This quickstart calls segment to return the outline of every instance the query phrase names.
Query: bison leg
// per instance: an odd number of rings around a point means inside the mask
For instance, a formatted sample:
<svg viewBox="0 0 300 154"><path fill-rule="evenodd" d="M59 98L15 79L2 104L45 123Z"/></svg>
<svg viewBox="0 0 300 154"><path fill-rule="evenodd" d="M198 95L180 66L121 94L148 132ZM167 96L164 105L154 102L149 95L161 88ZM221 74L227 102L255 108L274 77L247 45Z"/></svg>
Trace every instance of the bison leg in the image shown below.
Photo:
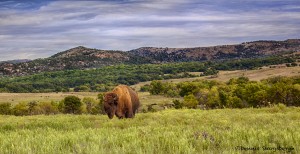
<svg viewBox="0 0 300 154"><path fill-rule="evenodd" d="M125 117L128 118L133 118L134 117L134 113L131 111L129 111L125 113Z"/></svg>

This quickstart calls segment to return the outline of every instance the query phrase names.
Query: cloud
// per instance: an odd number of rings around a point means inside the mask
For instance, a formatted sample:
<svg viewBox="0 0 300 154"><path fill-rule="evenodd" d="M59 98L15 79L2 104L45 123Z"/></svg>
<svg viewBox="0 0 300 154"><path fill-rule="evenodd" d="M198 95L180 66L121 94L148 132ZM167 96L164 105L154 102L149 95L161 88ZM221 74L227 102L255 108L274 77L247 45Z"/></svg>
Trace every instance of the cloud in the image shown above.
<svg viewBox="0 0 300 154"><path fill-rule="evenodd" d="M14 1L10 1L0 2L0 51L1 55L0 60L27 58L31 59L51 56L56 53L73 47L81 45L93 48L120 50L128 50L144 46L171 47L188 47L207 46L225 44L232 44L247 41L267 39L268 40L281 40L289 38L299 38L300 30L300 2L297 0L288 0L284 1L274 0L220 0L216 1L206 0L199 1L193 0L121 0L107 1L48 1L41 3L38 1L26 1L21 4Z"/></svg>

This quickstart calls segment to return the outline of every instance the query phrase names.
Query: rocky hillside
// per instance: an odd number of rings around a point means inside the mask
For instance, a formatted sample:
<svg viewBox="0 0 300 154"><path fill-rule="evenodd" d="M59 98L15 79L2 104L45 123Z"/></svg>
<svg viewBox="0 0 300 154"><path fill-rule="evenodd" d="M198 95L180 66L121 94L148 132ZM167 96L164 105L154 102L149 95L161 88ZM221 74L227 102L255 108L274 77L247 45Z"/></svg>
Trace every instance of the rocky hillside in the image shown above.
<svg viewBox="0 0 300 154"><path fill-rule="evenodd" d="M201 61L210 60L246 58L252 58L273 55L280 55L288 53L299 52L300 50L300 39L291 39L284 41L261 41L249 42L236 45L225 45L209 47L183 48L167 48L145 47L140 48L126 52L122 51L101 50L88 48L80 46L56 54L48 58L22 62L19 63L5 62L0 63L0 76L6 75L11 76L11 75L18 76L42 72L77 69L88 69L124 63L129 64L156 63L191 61Z"/></svg>
<svg viewBox="0 0 300 154"><path fill-rule="evenodd" d="M134 64L150 62L139 56L135 56L126 52L118 51L112 51L93 49L80 46L79 47L73 48L56 54L48 58L42 59L37 59L32 61L20 63L14 64L16 63L5 62L0 64L0 75L14 75L19 76L37 73L49 71L71 70L74 69L88 69L95 68L123 63L127 63Z"/></svg>
<svg viewBox="0 0 300 154"><path fill-rule="evenodd" d="M236 45L225 45L209 47L184 48L162 48L148 47L144 47L129 51L129 53L140 56L144 57L148 57L157 62L168 62L187 61L191 61L212 60L219 59L242 58L252 58L271 55L277 54L281 54L293 52L300 51L300 39L291 39L284 41L261 41L249 42Z"/></svg>
<svg viewBox="0 0 300 154"><path fill-rule="evenodd" d="M15 64L27 62L32 61L29 59L16 59L16 60L2 61L0 61L0 65L2 63L10 63Z"/></svg>

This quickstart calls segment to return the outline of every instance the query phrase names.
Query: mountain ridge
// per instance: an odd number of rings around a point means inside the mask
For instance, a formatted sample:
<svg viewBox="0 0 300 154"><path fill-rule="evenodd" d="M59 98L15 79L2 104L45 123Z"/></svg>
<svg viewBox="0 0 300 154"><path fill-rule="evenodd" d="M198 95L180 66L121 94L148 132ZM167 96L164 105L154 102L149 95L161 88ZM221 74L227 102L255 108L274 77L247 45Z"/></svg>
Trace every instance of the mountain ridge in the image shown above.
<svg viewBox="0 0 300 154"><path fill-rule="evenodd" d="M81 46L75 47L55 54L47 58L17 63L4 62L0 63L0 76L20 76L37 73L51 71L57 71L77 69L90 69L119 64L139 64L156 63L179 62L197 61L216 60L236 59L249 58L254 58L275 55L281 55L289 53L300 52L300 39L290 39L283 41L263 41L263 40L231 45L222 45L207 47L179 48L143 47L127 51L94 49Z"/></svg>

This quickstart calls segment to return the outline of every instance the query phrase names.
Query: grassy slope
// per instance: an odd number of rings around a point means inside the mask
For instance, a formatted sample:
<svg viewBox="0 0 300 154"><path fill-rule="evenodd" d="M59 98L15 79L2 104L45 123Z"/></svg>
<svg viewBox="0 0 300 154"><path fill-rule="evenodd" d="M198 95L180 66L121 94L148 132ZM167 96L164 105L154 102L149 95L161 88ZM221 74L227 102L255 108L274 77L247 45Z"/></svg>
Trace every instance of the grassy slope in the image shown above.
<svg viewBox="0 0 300 154"><path fill-rule="evenodd" d="M252 70L245 70L225 71L220 71L217 77L212 77L208 76L192 78L173 79L165 80L166 81L170 81L176 83L186 81L192 81L196 79L216 80L219 81L225 82L231 79L232 78L237 78L243 76L248 77L250 80L257 81L268 78L278 76L288 76L286 77L299 76L300 74L300 67L286 67L283 65L277 65L277 68L262 67L262 69ZM150 81L146 82L142 82L131 86L138 90L140 89L140 87L146 84L150 84L152 82ZM200 73L194 72L191 74L200 75Z"/></svg>
<svg viewBox="0 0 300 154"><path fill-rule="evenodd" d="M138 113L134 119L127 119L121 120L115 119L109 120L106 116L78 115L28 116L24 117L6 116L0 116L0 153L89 153L209 153L239 153L243 151L234 150L236 146L253 147L258 147L262 148L257 152L267 152L262 149L263 146L272 147L291 147L296 148L291 152L300 153L300 108L285 108L273 107L275 108L251 109L233 109L211 110L207 111L199 110L165 110L160 112L150 113Z"/></svg>

